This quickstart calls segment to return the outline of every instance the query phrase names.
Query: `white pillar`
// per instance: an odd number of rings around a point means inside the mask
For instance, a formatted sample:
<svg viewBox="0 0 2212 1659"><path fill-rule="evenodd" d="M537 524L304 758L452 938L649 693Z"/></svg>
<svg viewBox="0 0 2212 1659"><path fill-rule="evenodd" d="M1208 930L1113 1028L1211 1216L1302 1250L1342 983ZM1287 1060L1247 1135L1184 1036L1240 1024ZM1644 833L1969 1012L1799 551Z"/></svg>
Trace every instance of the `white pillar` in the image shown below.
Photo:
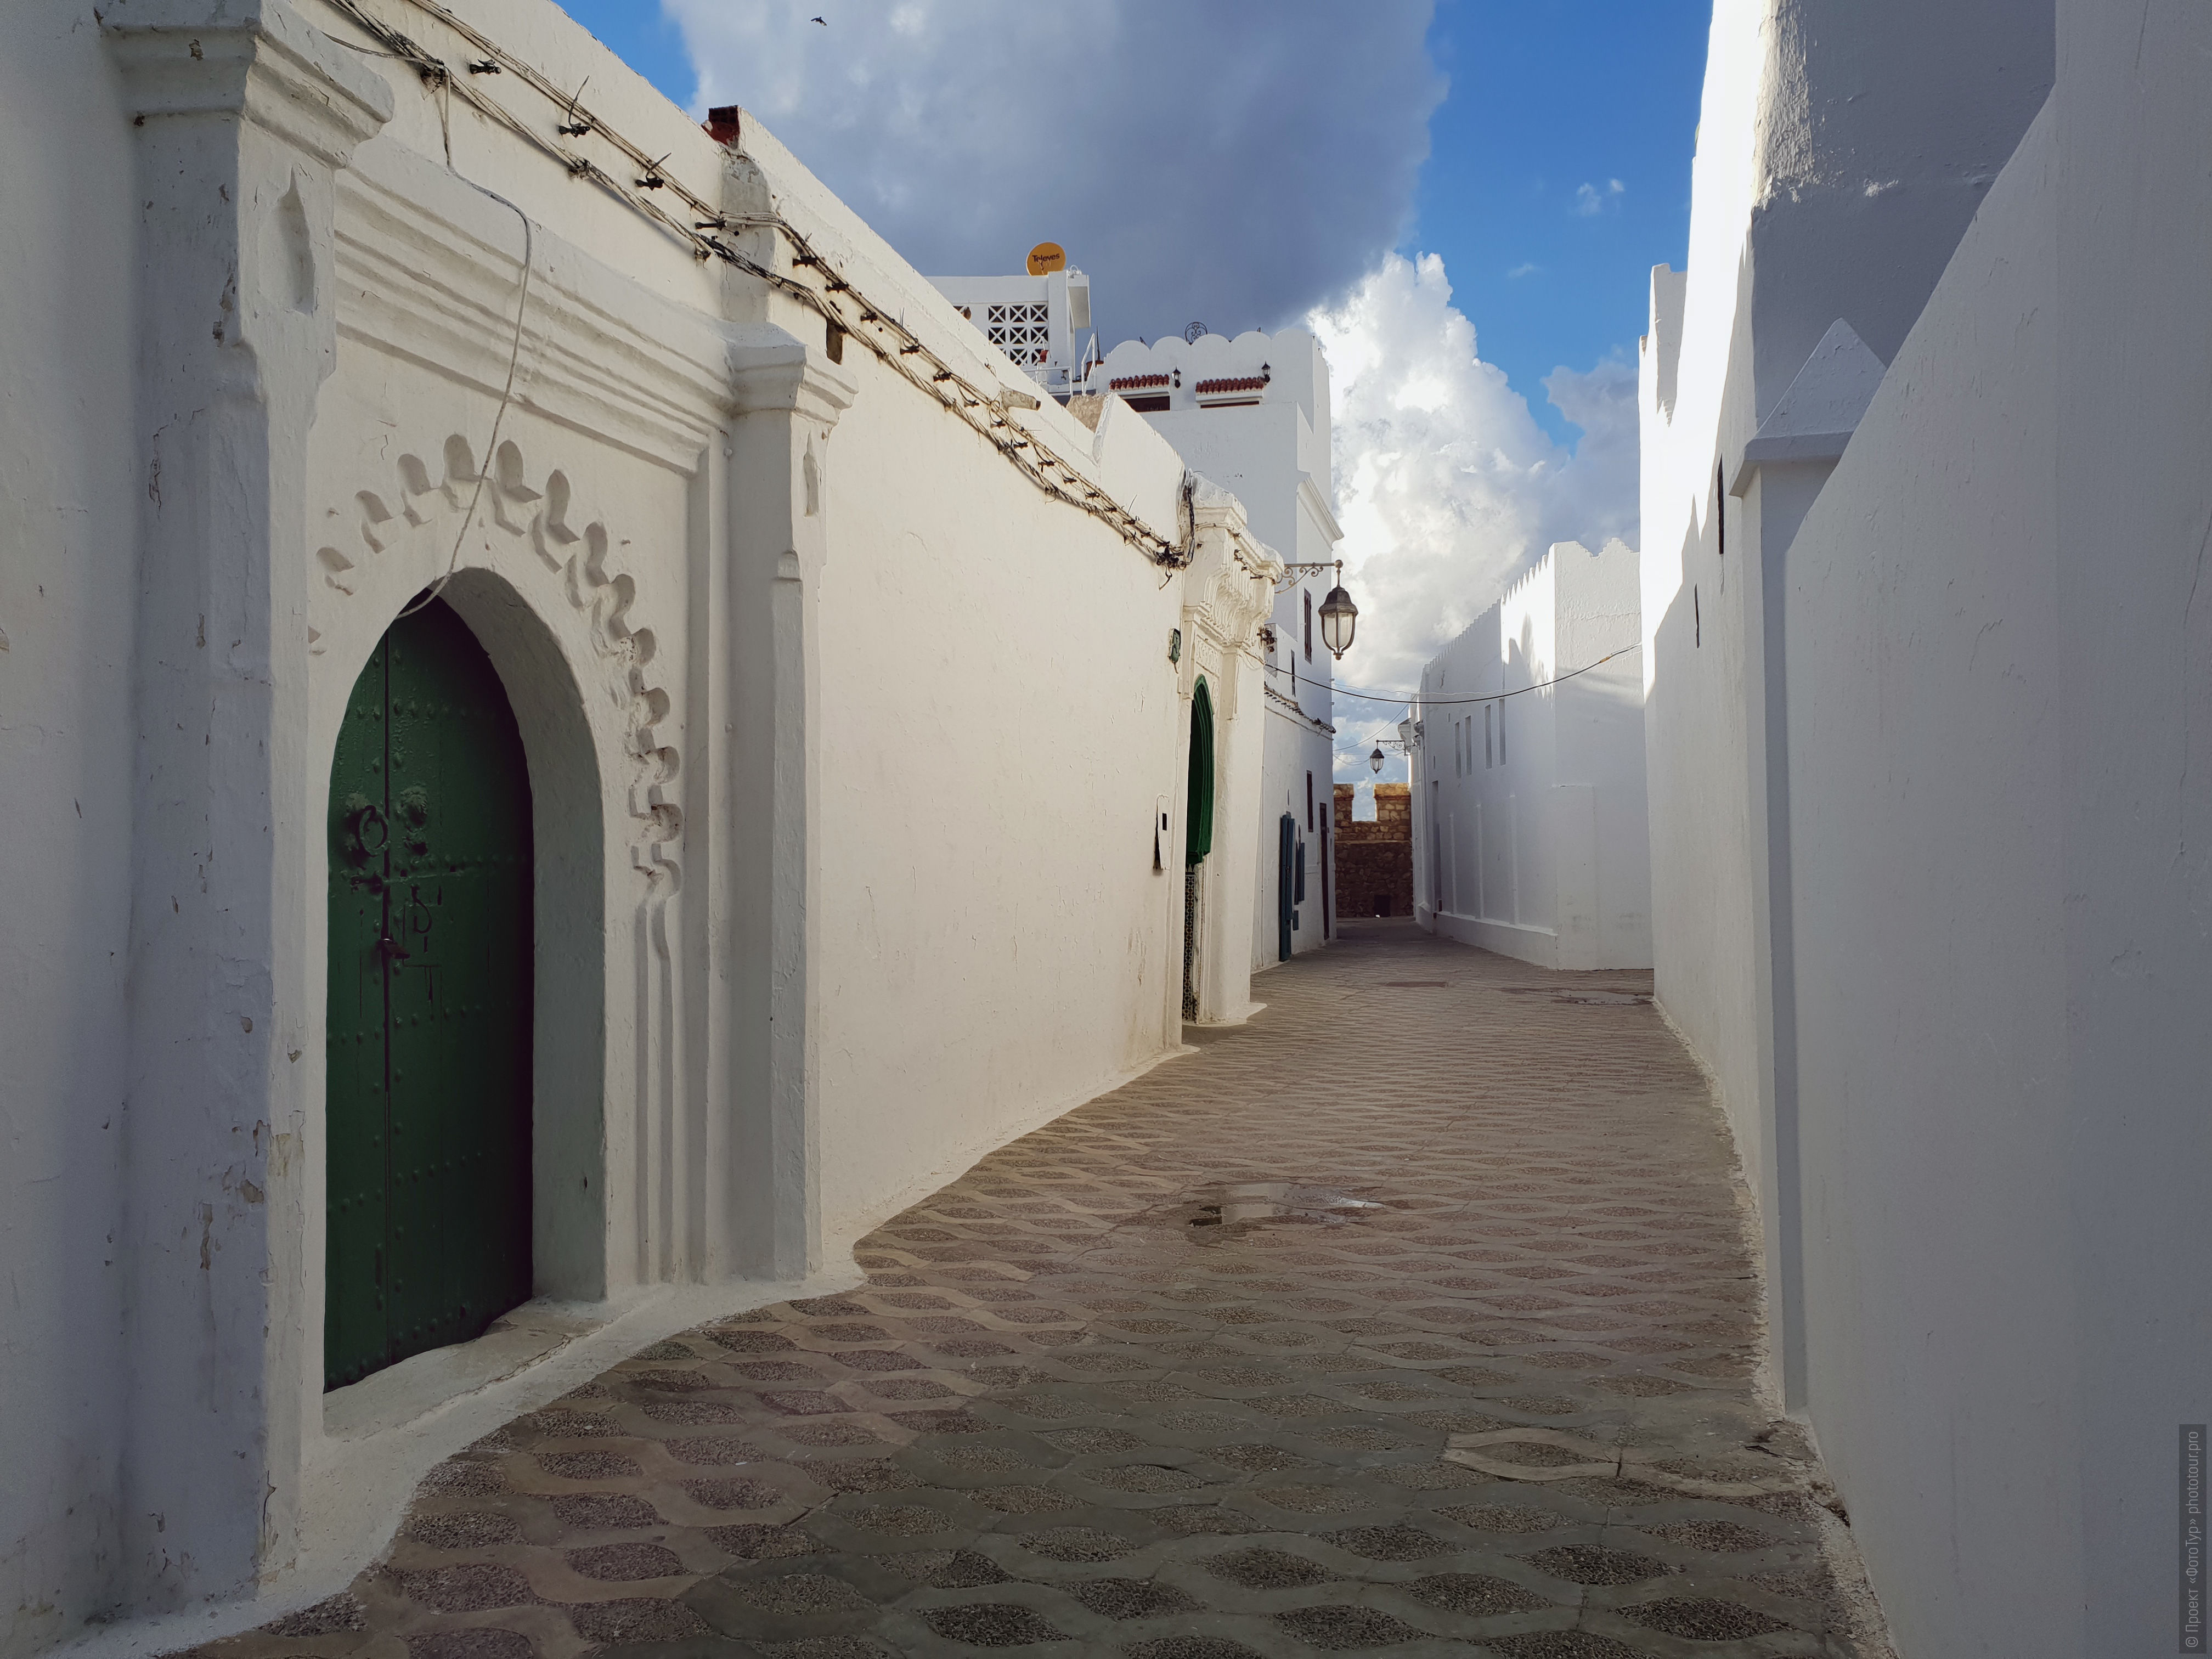
<svg viewBox="0 0 2212 1659"><path fill-rule="evenodd" d="M1200 479L1193 494L1194 557L1185 579L1185 635L1197 643L1184 693L1188 696L1199 666L1206 667L1213 700L1216 769L1214 830L1201 898L1199 1020L1205 1024L1239 1024L1258 1010L1250 997L1255 885L1260 848L1265 710L1257 629L1272 608L1274 581L1285 568L1278 555L1246 535L1244 509L1234 496Z"/></svg>
<svg viewBox="0 0 2212 1659"><path fill-rule="evenodd" d="M128 1096L123 1110L130 1218L115 1255L129 1266L124 1352L130 1357L116 1605L149 1611L241 1591L289 1554L296 1522L303 1373L319 1364L304 1309L305 1173L319 1150L302 1146L307 1007L306 852L323 791L307 756L306 447L319 385L335 364L332 175L392 112L386 83L277 0L139 0L106 24L138 136L138 439L142 457Z"/></svg>
<svg viewBox="0 0 2212 1659"><path fill-rule="evenodd" d="M734 354L726 626L729 702L714 715L727 730L729 767L718 792L716 934L728 942L717 958L730 1015L726 1098L714 1109L725 1117L730 1156L717 1171L710 1255L749 1275L796 1279L821 1264L817 997L820 774L818 585L829 544L822 507L831 432L858 384L823 354L778 329L760 326Z"/></svg>

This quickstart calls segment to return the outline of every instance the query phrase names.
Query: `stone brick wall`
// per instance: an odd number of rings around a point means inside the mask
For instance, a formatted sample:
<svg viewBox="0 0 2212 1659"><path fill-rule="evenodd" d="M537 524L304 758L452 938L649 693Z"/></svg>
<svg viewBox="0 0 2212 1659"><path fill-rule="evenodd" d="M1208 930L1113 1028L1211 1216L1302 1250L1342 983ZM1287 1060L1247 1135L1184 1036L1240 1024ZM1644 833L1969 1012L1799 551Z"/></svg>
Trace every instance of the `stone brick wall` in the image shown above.
<svg viewBox="0 0 2212 1659"><path fill-rule="evenodd" d="M1352 817L1355 785L1338 782L1334 787L1336 909L1340 917L1413 915L1413 875L1410 785L1380 783L1375 787L1376 820L1372 823L1355 823Z"/></svg>

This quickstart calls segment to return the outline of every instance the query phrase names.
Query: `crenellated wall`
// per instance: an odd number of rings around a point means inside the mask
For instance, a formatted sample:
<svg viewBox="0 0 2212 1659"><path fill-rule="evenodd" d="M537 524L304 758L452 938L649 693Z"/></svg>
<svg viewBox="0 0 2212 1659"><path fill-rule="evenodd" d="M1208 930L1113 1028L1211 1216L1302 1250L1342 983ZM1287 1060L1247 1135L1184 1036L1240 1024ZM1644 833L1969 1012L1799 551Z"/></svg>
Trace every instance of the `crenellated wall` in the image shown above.
<svg viewBox="0 0 2212 1659"><path fill-rule="evenodd" d="M1413 841L1409 785L1378 783L1374 786L1375 817L1362 822L1353 817L1357 785L1336 784L1334 792L1338 914L1346 917L1410 916L1414 913Z"/></svg>
<svg viewBox="0 0 2212 1659"><path fill-rule="evenodd" d="M1555 544L1424 668L1413 779L1422 801L1414 823L1417 915L1443 935L1554 968L1645 968L1650 960L1649 836L1638 649L1638 554L1617 540L1594 552L1576 543Z"/></svg>

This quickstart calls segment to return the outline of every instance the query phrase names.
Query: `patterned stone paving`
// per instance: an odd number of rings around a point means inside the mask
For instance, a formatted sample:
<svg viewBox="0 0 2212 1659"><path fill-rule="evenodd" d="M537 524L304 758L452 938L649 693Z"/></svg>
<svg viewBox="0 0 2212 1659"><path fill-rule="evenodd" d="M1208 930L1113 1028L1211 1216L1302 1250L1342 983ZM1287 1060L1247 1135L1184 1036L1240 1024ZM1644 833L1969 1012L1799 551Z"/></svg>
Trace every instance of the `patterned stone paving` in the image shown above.
<svg viewBox="0 0 2212 1659"><path fill-rule="evenodd" d="M1866 1655L1823 1560L1814 1505L1826 1487L1793 1429L1762 1411L1749 1381L1763 1333L1724 1134L1699 1075L1646 1000L1648 975L1553 975L1384 921L1348 924L1340 945L1264 976L1267 1012L1243 1030L1194 1033L1200 1049L1011 1145L862 1243L863 1289L763 1310L662 1342L442 1464L422 1483L388 1558L320 1607L199 1650L210 1659L565 1659L586 1651L815 1659L1019 1652L1179 1659L1372 1652L1544 1659Z"/></svg>

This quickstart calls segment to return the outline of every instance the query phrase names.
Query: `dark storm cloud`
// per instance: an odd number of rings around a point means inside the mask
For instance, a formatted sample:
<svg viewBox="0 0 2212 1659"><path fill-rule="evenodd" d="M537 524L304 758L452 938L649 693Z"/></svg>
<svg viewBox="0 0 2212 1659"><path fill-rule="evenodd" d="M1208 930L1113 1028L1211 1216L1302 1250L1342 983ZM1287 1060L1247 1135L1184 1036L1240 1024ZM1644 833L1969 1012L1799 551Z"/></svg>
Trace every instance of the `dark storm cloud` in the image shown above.
<svg viewBox="0 0 2212 1659"><path fill-rule="evenodd" d="M921 270L932 275L1018 272L1030 245L1056 240L1093 279L1097 321L1107 341L1176 331L1194 318L1223 332L1287 325L1357 283L1407 229L1430 114L1446 88L1425 48L1429 0L1272 0L1265 5L1152 0L902 0L892 4L781 4L757 0L668 0L699 71L702 104L743 103Z"/></svg>

